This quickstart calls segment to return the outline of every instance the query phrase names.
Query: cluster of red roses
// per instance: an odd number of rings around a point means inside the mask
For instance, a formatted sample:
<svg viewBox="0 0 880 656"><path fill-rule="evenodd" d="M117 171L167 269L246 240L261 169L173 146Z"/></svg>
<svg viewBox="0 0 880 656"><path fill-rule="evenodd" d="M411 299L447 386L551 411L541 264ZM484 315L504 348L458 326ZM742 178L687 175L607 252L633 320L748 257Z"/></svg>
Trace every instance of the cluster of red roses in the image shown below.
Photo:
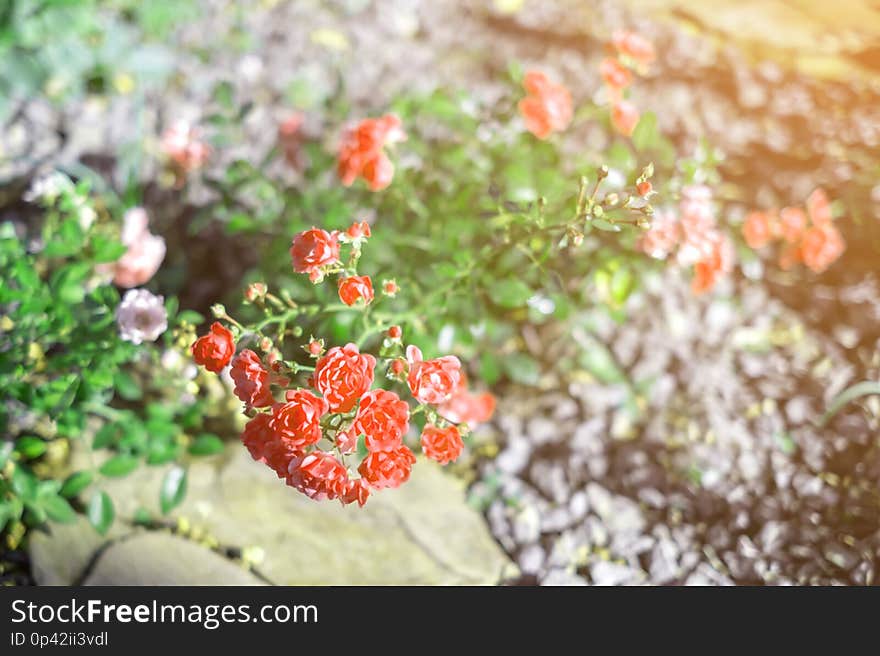
<svg viewBox="0 0 880 656"><path fill-rule="evenodd" d="M338 499L345 504L366 502L371 490L394 488L407 481L416 457L404 443L411 416L409 404L392 391L372 388L378 359L351 344L324 351L323 341L312 340L304 349L317 360L307 388L286 389L283 402L277 402L271 386L288 387L291 370L269 344L266 362L254 350L244 349L237 354L233 333L216 321L208 334L199 337L192 346L194 360L216 374L229 365L235 393L251 417L241 437L253 458L266 464L290 485L313 499ZM494 396L470 394L459 360L454 355L425 360L417 346L402 349L402 329L397 325L386 328L386 341L396 345L398 356L388 359L388 378L406 384L413 398L430 419L421 432L421 450L428 457L444 465L457 459L464 447L460 425L488 421L494 410ZM362 242L370 236L369 224L359 221L342 234L313 228L295 236L291 249L294 270L320 282L328 273L339 273L339 296L349 306L361 299L368 303L374 299L370 277L353 275ZM267 297L266 287L259 282L246 292L251 301ZM356 452L366 453L356 469L359 476L354 477L345 460ZM340 242L351 244L353 256L343 268L340 260ZM391 296L398 290L395 281L385 281L382 288Z"/></svg>
<svg viewBox="0 0 880 656"><path fill-rule="evenodd" d="M665 259L674 253L679 266L693 266L692 290L698 294L711 290L723 274L729 273L733 266L735 254L731 240L718 227L710 189L703 185L692 185L684 188L678 210L659 208L653 214L650 228L640 238L638 246L642 251L657 259Z"/></svg>
<svg viewBox="0 0 880 656"><path fill-rule="evenodd" d="M338 171L340 179L345 186L350 186L357 177L362 177L372 191L379 191L390 185L394 172L394 165L384 150L386 146L407 139L398 116L388 114L379 118L367 118L347 130L343 137L338 156Z"/></svg>
<svg viewBox="0 0 880 656"><path fill-rule="evenodd" d="M754 211L747 216L743 226L743 235L748 245L754 249L761 249L775 241L782 241L778 257L780 267L787 270L800 261L816 273L822 273L845 251L845 243L838 229L834 226L829 199L822 188L813 191L807 199L806 212L799 207L786 207L778 211Z"/></svg>
<svg viewBox="0 0 880 656"><path fill-rule="evenodd" d="M600 66L600 73L608 89L612 104L611 119L616 130L626 136L631 136L641 116L634 104L624 98L624 93L633 80L633 71L642 72L655 60L655 52L652 44L639 34L629 31L620 31L613 34L612 43L617 56L604 58ZM555 132L561 131L568 127L573 117L572 99L568 89L562 85L551 81L543 72L531 71L525 75L523 83L528 95L519 102L519 110L525 121L527 129L538 138L545 139Z"/></svg>
<svg viewBox="0 0 880 656"><path fill-rule="evenodd" d="M618 31L613 34L612 45L617 55L604 58L600 65L600 73L606 85L612 105L611 117L614 128L623 135L630 136L638 123L640 115L635 105L624 97L624 93L631 83L633 78L632 71L641 72L655 60L654 46L639 34L629 31Z"/></svg>

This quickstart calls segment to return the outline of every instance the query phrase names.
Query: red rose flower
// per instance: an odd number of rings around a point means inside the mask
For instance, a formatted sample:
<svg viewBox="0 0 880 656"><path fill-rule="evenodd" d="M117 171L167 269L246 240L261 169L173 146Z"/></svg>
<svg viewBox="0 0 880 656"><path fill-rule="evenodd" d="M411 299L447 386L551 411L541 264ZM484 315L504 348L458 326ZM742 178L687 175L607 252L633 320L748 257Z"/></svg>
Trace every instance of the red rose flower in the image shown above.
<svg viewBox="0 0 880 656"><path fill-rule="evenodd" d="M624 100L620 100L613 105L611 115L613 127L620 133L625 136L631 136L638 122L640 117L638 109L631 102Z"/></svg>
<svg viewBox="0 0 880 656"><path fill-rule="evenodd" d="M411 472L412 465L416 462L416 458L410 449L405 446L393 451L381 451L370 453L361 463L358 470L364 480L375 489L396 488L408 480Z"/></svg>
<svg viewBox="0 0 880 656"><path fill-rule="evenodd" d="M792 244L799 242L807 226L807 217L802 209L794 207L785 207L779 213L779 225L780 235L787 243Z"/></svg>
<svg viewBox="0 0 880 656"><path fill-rule="evenodd" d="M254 460L262 462L275 471L279 478L287 477L289 464L293 459L301 455L301 451L296 448L286 441L279 438L274 429L272 414L262 413L252 418L246 425L241 437L242 441Z"/></svg>
<svg viewBox="0 0 880 656"><path fill-rule="evenodd" d="M371 229L369 223L366 221L353 222L346 233L349 237L353 239L364 237L369 238L371 235Z"/></svg>
<svg viewBox="0 0 880 656"><path fill-rule="evenodd" d="M411 392L416 399L423 403L434 404L439 404L448 400L460 383L462 374L460 361L454 356L446 356L431 360L424 361L420 350L414 346L408 346L407 351L407 358L410 367L408 382Z"/></svg>
<svg viewBox="0 0 880 656"><path fill-rule="evenodd" d="M301 143L303 139L302 127L304 122L304 116L298 112L290 115L281 122L278 127L278 141L280 148L284 155L285 159L289 165L298 170L303 168L303 159L301 153Z"/></svg>
<svg viewBox="0 0 880 656"><path fill-rule="evenodd" d="M525 74L523 83L528 95L519 102L519 110L525 121L527 130L540 139L545 139L555 132L561 131L568 127L573 117L573 111L571 95L567 88L560 84L552 82L544 73L532 71Z"/></svg>
<svg viewBox="0 0 880 656"><path fill-rule="evenodd" d="M231 360L235 351L235 346L232 333L218 322L214 322L211 326L209 333L200 337L192 344L191 349L194 360L197 364L202 365L209 371L219 373Z"/></svg>
<svg viewBox="0 0 880 656"><path fill-rule="evenodd" d="M391 183L394 172L393 163L382 150L386 145L406 139L399 118L393 115L387 115L377 119L365 119L345 133L341 144L338 157L338 173L343 185L350 186L359 175L366 180L371 190L378 191L385 188Z"/></svg>
<svg viewBox="0 0 880 656"><path fill-rule="evenodd" d="M325 399L319 398L309 391L303 389L289 390L286 394L287 403L275 405L273 413L273 422L275 430L278 436L294 447L301 449L320 440L322 436L321 418L328 410L328 405Z"/></svg>
<svg viewBox="0 0 880 656"><path fill-rule="evenodd" d="M815 273L822 273L835 261L839 258L845 249L845 243L840 233L833 224L829 223L811 227L804 233L800 248L800 252L803 262Z"/></svg>
<svg viewBox="0 0 880 656"><path fill-rule="evenodd" d="M360 507L363 507L367 501L370 494L370 490L369 486L364 479L357 479L355 480L349 479L346 489L341 497L342 503L346 505L357 502Z"/></svg>
<svg viewBox="0 0 880 656"><path fill-rule="evenodd" d="M321 451L315 451L309 454L293 460L289 466L287 484L293 487L314 500L336 499L343 495L348 489L349 480L346 468L331 454Z"/></svg>
<svg viewBox="0 0 880 656"><path fill-rule="evenodd" d="M448 420L455 423L465 423L471 426L488 421L494 413L496 402L495 397L490 393L486 392L478 394L474 394L469 391L466 379L462 374L462 380L450 399L438 408L441 415Z"/></svg>
<svg viewBox="0 0 880 656"><path fill-rule="evenodd" d="M401 358L397 358L390 363L389 368L391 372L394 376L400 376L405 372L407 364L406 361Z"/></svg>
<svg viewBox="0 0 880 656"><path fill-rule="evenodd" d="M629 86L632 80L632 75L630 71L620 63L618 59L611 57L603 59L600 65L600 73L604 81L616 95L619 99L619 93L624 89Z"/></svg>
<svg viewBox="0 0 880 656"><path fill-rule="evenodd" d="M338 262L340 249L336 232L330 233L321 229L313 228L298 234L294 237L290 251L294 271L301 273L308 273L314 281L320 274L320 268Z"/></svg>
<svg viewBox="0 0 880 656"><path fill-rule="evenodd" d="M257 407L265 407L273 404L274 400L270 388L269 372L264 368L258 355L253 350L245 349L238 354L233 360L230 375L235 384L234 389L235 395L248 406Z"/></svg>
<svg viewBox="0 0 880 656"><path fill-rule="evenodd" d="M421 437L422 450L425 455L443 465L456 460L460 455L464 447L458 428L454 426L443 428L428 424L424 427Z"/></svg>
<svg viewBox="0 0 880 656"><path fill-rule="evenodd" d="M394 172L394 165L388 156L384 152L380 152L363 163L362 176L367 183L370 190L375 192L380 191L388 187L392 183Z"/></svg>
<svg viewBox="0 0 880 656"><path fill-rule="evenodd" d="M322 358L317 361L312 382L325 398L333 412L348 412L353 408L357 401L371 387L374 377L375 358L369 354L360 354L357 345L349 343L344 347L333 347Z"/></svg>
<svg viewBox="0 0 880 656"><path fill-rule="evenodd" d="M349 306L353 306L359 299L363 299L366 306L374 299L374 292L371 280L369 276L350 276L345 278L340 278L338 282L338 292L341 301Z"/></svg>
<svg viewBox="0 0 880 656"><path fill-rule="evenodd" d="M807 210L812 223L817 226L822 226L830 224L832 220L830 202L824 190L820 188L816 188L810 195L807 200Z"/></svg>
<svg viewBox="0 0 880 656"><path fill-rule="evenodd" d="M614 32L612 36L612 43L616 50L622 55L628 57L635 62L641 65L647 65L653 62L656 56L654 48L650 41L635 32L622 30Z"/></svg>
<svg viewBox="0 0 880 656"><path fill-rule="evenodd" d="M720 234L716 234L706 243L712 247L708 255L696 263L694 269L694 277L692 281L692 289L695 294L701 294L711 290L722 275L728 273L732 266L734 255L732 246L728 240Z"/></svg>
<svg viewBox="0 0 880 656"><path fill-rule="evenodd" d="M356 436L364 433L366 448L372 452L397 450L402 444L402 437L408 429L409 423L409 411L408 404L399 398L394 392L380 389L367 392L361 399L356 417L350 430L351 435Z"/></svg>
<svg viewBox="0 0 880 656"><path fill-rule="evenodd" d="M749 247L755 249L759 249L770 243L774 236L775 227L770 217L765 212L751 212L746 218L742 229L744 238Z"/></svg>

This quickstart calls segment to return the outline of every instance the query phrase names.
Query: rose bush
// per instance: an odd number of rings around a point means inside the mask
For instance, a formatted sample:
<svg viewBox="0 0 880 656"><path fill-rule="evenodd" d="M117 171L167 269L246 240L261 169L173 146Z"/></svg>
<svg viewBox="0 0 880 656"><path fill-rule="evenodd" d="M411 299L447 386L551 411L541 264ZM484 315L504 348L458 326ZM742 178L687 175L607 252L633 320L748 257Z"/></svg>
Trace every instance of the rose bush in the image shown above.
<svg viewBox="0 0 880 656"><path fill-rule="evenodd" d="M194 362L217 374L228 365L235 384L234 391L250 418L240 437L253 458L267 465L290 486L313 499L365 504L372 490L397 487L406 482L417 459L406 443L410 422L419 416L424 423L419 444L425 456L445 465L461 456L469 424L490 419L495 400L473 402L458 357L448 356L425 360L418 346L404 346L402 328L372 303L350 303L342 290L348 280L369 292L369 301L373 301L371 277L357 273L361 252L372 233L370 227L355 221L344 233L340 248L333 247L331 257L308 258L329 243L339 244L338 235L313 227L294 236L291 251L293 273L308 275L318 291L327 277L336 276L342 305L303 304L288 297L285 303L261 282L258 293L245 292L245 298L263 309L263 318L250 324L241 323L219 305L214 310L219 321L191 345ZM324 349L324 339L309 338L294 354L306 353L315 363L309 366L282 352L288 324L313 312L354 312L374 320L365 322L356 342ZM414 407L392 389L372 388L375 382L382 379L409 395ZM376 355L362 352L358 344L373 343L384 334ZM245 347L232 357L242 344L253 344L263 355ZM455 419L442 415L447 403ZM275 398L283 393L283 403Z"/></svg>

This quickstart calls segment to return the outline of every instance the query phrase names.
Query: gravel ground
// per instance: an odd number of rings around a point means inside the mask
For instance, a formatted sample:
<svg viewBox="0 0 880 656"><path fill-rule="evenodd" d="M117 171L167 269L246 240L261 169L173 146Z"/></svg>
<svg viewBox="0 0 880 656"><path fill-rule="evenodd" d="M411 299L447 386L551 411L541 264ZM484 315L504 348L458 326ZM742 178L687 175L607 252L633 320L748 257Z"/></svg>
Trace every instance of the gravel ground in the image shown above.
<svg viewBox="0 0 880 656"><path fill-rule="evenodd" d="M832 397L857 379L839 344L809 329L798 317L757 287L740 289L735 297L695 301L683 281L668 273L631 301L627 322L621 326L599 317L584 317L584 329L574 328L575 343L596 336L609 345L632 383L650 381L640 396L640 411L635 418L626 411L627 385L600 384L578 369L567 376L568 384L547 383L558 390L539 396L530 391L506 395L495 424L504 444L497 458L486 463L473 495L493 499L486 512L492 531L527 575L520 582L550 584L873 584L880 553L880 496L878 492L880 407L848 407L823 430L814 425ZM544 336L550 362L579 357L568 341Z"/></svg>

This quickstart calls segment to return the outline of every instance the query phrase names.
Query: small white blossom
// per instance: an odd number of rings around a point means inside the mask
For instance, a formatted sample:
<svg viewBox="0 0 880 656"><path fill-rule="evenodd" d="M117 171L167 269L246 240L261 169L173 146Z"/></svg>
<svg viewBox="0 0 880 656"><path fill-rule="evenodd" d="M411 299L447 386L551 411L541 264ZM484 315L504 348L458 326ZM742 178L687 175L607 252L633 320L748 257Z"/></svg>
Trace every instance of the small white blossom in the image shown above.
<svg viewBox="0 0 880 656"><path fill-rule="evenodd" d="M155 341L167 328L167 315L164 305L163 297L155 295L145 289L133 289L126 292L120 304L117 309L116 316L121 338L135 344L139 344L145 341Z"/></svg>
<svg viewBox="0 0 880 656"><path fill-rule="evenodd" d="M57 171L52 172L35 179L23 196L24 200L28 202L41 202L47 204L52 204L60 196L62 192L72 190L74 186L71 180L65 175Z"/></svg>

